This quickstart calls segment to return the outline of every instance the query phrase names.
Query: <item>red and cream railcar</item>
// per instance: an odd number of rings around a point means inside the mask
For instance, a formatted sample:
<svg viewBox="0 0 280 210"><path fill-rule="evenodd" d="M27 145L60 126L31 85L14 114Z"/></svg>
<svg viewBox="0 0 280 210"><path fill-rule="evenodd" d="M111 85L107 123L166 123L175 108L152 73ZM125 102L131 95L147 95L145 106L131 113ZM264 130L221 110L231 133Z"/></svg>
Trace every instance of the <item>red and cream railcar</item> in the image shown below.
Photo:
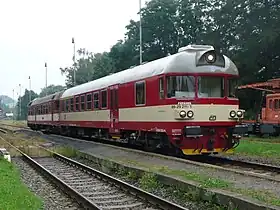
<svg viewBox="0 0 280 210"><path fill-rule="evenodd" d="M226 152L233 152L233 147L238 141L238 134L247 133L247 127L237 126L245 111L239 109L239 101L231 94L234 90L238 76L238 71L234 63L227 57L215 51L212 46L202 45L190 45L179 49L178 53L135 67L71 88L65 91L60 98L60 127L62 132L71 135L81 135L94 136L105 139L113 139L134 144L141 144L150 149L165 147L176 147L186 155Z"/></svg>
<svg viewBox="0 0 280 210"><path fill-rule="evenodd" d="M63 92L57 92L59 93L52 94L45 97L39 98L34 99L29 105L28 114L28 126L33 129L38 130L44 129L45 130L53 130L53 128L57 127L59 123L59 98L62 93Z"/></svg>

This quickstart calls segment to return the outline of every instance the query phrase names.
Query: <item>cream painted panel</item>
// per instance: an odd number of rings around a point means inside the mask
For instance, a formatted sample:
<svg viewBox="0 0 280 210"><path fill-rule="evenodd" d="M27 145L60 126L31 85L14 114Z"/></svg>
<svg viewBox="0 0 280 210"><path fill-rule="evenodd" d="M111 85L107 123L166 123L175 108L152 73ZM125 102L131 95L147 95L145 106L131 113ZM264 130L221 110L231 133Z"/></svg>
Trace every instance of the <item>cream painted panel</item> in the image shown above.
<svg viewBox="0 0 280 210"><path fill-rule="evenodd" d="M171 109L172 105L166 105L162 106L141 107L131 108L119 109L119 121L136 121L157 122L177 122L188 121L190 120L176 120L175 118L174 109ZM235 121L228 119L229 112L234 109L238 109L239 105L202 105L192 105L192 109L191 109L194 113L194 119L190 121L194 121L209 122L210 115L216 115L216 121ZM176 109L179 111L183 110L187 111L190 109Z"/></svg>
<svg viewBox="0 0 280 210"><path fill-rule="evenodd" d="M28 116L28 121L35 121L35 116L31 115L33 116Z"/></svg>
<svg viewBox="0 0 280 210"><path fill-rule="evenodd" d="M61 113L61 121L110 121L110 111L108 110L100 110L98 111L91 111L81 112L65 113Z"/></svg>
<svg viewBox="0 0 280 210"><path fill-rule="evenodd" d="M55 114L53 114L53 121L59 121L59 114L57 113Z"/></svg>
<svg viewBox="0 0 280 210"><path fill-rule="evenodd" d="M37 115L36 117L36 121L41 122L48 121L52 121L51 115L52 116L51 114L47 114L45 115Z"/></svg>

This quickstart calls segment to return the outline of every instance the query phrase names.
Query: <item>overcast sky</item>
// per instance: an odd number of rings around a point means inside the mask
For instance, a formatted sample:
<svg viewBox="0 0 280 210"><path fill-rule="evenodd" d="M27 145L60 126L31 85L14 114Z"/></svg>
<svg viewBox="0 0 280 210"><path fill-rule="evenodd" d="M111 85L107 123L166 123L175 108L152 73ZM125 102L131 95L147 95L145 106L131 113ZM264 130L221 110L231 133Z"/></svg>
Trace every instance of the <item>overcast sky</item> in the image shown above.
<svg viewBox="0 0 280 210"><path fill-rule="evenodd" d="M116 43L116 41L124 37L125 27L129 22L130 19L139 20L137 13L139 10L139 0L7 0L0 0L0 91L0 95L8 95L12 97L15 88L15 99L19 90L19 83L23 86L21 93L22 96L25 88L29 89L29 82L28 77L31 76L31 88L38 94L45 85L45 70L44 63L47 62L48 66L48 84L64 85L65 78L61 74L59 68L71 65L73 53L73 46L71 42L72 37L75 37L76 49L84 47L95 53L98 52L109 51L110 47ZM147 1L142 0L142 6Z"/></svg>

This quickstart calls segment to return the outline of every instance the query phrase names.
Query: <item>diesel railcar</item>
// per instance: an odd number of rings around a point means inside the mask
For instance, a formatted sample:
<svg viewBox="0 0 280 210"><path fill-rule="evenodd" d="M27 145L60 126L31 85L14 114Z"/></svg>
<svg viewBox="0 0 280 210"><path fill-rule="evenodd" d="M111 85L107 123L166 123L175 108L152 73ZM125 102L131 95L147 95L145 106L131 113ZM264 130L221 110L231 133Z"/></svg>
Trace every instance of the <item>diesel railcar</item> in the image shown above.
<svg viewBox="0 0 280 210"><path fill-rule="evenodd" d="M239 123L244 115L244 110L239 109L239 100L234 96L234 92L239 73L234 63L227 57L216 51L211 45L189 45L179 49L178 53L137 66L90 82L70 88L62 92L32 101L29 106L28 126L34 129L42 129L71 136L86 136L140 145L149 150L168 148L173 149L186 155L195 155L225 152L232 153L235 147L239 142L240 134L247 133L247 127Z"/></svg>

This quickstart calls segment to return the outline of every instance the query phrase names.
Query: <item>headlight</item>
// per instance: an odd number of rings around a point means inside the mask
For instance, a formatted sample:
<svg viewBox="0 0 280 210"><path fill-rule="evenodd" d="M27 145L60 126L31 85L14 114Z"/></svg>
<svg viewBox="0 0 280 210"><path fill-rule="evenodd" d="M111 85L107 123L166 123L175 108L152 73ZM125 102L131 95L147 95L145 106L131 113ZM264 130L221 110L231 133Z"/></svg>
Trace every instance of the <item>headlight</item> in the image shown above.
<svg viewBox="0 0 280 210"><path fill-rule="evenodd" d="M233 110L229 112L231 113L229 114L231 118L234 118L236 116L236 112Z"/></svg>
<svg viewBox="0 0 280 210"><path fill-rule="evenodd" d="M187 112L187 114L188 118L192 118L194 115L193 110L192 112L191 110Z"/></svg>
<svg viewBox="0 0 280 210"><path fill-rule="evenodd" d="M180 115L181 118L185 118L187 114L185 111L180 111L179 115Z"/></svg>
<svg viewBox="0 0 280 210"><path fill-rule="evenodd" d="M214 63L215 61L215 55L213 54L208 54L206 57L206 61L209 63Z"/></svg>
<svg viewBox="0 0 280 210"><path fill-rule="evenodd" d="M237 117L242 117L243 114L242 111L238 110L240 111L237 111Z"/></svg>

